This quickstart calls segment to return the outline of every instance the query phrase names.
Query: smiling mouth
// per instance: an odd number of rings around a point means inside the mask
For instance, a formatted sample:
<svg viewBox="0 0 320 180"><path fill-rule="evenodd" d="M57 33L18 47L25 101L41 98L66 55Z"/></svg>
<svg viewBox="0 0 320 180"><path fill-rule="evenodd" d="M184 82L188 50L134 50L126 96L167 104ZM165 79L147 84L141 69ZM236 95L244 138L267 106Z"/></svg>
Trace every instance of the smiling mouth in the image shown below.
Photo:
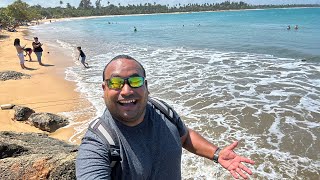
<svg viewBox="0 0 320 180"><path fill-rule="evenodd" d="M119 103L119 104L123 106L130 105L134 105L138 102L135 100L122 100L117 102Z"/></svg>

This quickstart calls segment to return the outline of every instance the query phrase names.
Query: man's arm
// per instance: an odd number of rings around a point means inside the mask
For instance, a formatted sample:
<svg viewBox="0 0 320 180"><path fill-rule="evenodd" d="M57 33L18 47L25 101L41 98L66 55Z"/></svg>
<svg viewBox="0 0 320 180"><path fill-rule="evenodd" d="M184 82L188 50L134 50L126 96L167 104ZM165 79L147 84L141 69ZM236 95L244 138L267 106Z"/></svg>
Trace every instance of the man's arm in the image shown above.
<svg viewBox="0 0 320 180"><path fill-rule="evenodd" d="M108 148L99 137L90 131L88 131L83 139L79 149L76 161L76 175L78 180L110 180L111 170L108 152Z"/></svg>
<svg viewBox="0 0 320 180"><path fill-rule="evenodd" d="M33 48L37 48L37 44L36 46L35 42L32 43Z"/></svg>
<svg viewBox="0 0 320 180"><path fill-rule="evenodd" d="M243 166L243 162L253 164L255 162L247 158L238 155L232 150L235 149L239 142L235 142L230 145L224 148L220 151L218 160L219 164L230 172L234 178L238 179L239 175L247 180L248 176L243 172L245 172L251 175L252 174L251 170L244 165ZM214 145L208 141L199 134L193 130L189 129L188 130L188 131L185 135L181 137L182 144L184 148L193 153L198 155L209 159L212 160L215 152L217 151L218 147Z"/></svg>
<svg viewBox="0 0 320 180"><path fill-rule="evenodd" d="M183 147L188 150L188 151L203 157L210 159L212 159L215 151L219 148L208 141L195 131L191 129L188 129L188 131L185 135L181 137Z"/></svg>

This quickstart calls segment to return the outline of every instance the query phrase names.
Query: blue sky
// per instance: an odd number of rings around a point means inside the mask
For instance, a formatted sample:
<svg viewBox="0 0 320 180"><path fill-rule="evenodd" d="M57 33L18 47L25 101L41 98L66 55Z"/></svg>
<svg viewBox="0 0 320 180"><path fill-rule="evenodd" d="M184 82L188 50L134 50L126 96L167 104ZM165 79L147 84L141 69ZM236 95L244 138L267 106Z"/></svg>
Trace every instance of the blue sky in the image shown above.
<svg viewBox="0 0 320 180"><path fill-rule="evenodd" d="M118 5L119 2L121 5L147 3L151 3L153 4L155 2L159 4L168 4L172 5L179 4L197 3L201 4L206 3L219 3L224 1L226 0L102 0L102 5L106 5L108 1L112 4ZM242 0L243 1L250 4L320 4L320 0ZM38 4L44 7L53 7L60 6L59 2L61 1L59 0L22 0L30 5L34 5ZM64 6L68 3L69 3L73 6L78 7L80 0L62 0L64 4L62 5ZM11 4L16 0L0 0L0 7L5 7L10 4ZM96 4L95 3L96 0L91 0L92 4ZM241 0L231 0L229 1L234 1L238 2Z"/></svg>

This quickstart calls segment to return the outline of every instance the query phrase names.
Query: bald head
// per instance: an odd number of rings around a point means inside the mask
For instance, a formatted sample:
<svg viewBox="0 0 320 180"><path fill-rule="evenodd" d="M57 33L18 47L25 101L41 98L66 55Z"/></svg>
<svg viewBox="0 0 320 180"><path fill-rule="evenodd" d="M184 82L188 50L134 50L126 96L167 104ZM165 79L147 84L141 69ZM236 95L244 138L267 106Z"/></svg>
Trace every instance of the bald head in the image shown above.
<svg viewBox="0 0 320 180"><path fill-rule="evenodd" d="M102 74L103 78L103 81L105 81L105 74L108 66L113 62L121 59L125 59L134 61L141 67L143 74L144 77L146 77L146 73L144 67L136 60L130 56L126 55L119 55L115 57L109 62L108 63L105 67L103 71L103 76Z"/></svg>

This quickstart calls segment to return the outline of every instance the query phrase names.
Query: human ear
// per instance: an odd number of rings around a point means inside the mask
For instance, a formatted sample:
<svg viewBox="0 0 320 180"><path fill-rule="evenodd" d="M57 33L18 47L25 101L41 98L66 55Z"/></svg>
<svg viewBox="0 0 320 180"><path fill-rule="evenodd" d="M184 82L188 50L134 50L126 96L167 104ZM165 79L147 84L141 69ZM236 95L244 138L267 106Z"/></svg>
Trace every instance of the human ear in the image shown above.
<svg viewBox="0 0 320 180"><path fill-rule="evenodd" d="M103 90L105 90L106 86L105 82L103 82L102 85Z"/></svg>

